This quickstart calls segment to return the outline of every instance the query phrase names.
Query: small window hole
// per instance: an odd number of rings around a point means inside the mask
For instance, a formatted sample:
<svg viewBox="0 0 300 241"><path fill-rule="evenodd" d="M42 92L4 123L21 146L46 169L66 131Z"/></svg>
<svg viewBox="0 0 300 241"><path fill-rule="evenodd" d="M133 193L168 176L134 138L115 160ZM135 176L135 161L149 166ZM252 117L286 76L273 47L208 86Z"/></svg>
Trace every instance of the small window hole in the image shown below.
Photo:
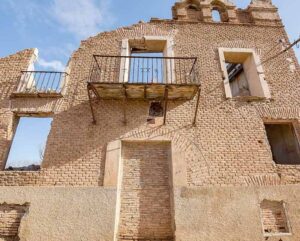
<svg viewBox="0 0 300 241"><path fill-rule="evenodd" d="M220 13L217 9L213 9L212 12L212 20L215 22L221 22L221 17Z"/></svg>
<svg viewBox="0 0 300 241"><path fill-rule="evenodd" d="M155 101L153 102L151 102L149 110L149 115L147 119L147 122L150 123L154 122L155 118L158 117L163 117L164 113L164 109L161 102Z"/></svg>

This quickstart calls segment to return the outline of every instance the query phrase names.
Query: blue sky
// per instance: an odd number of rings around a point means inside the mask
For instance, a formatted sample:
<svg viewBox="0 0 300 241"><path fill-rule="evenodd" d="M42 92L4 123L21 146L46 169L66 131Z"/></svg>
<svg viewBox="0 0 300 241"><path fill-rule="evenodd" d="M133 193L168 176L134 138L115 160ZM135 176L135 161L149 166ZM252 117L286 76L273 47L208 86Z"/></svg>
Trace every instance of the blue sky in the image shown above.
<svg viewBox="0 0 300 241"><path fill-rule="evenodd" d="M25 117L21 118L17 128L16 134L14 138L6 165L6 167L12 166L14 167L23 166L27 166L33 164L40 164L40 162L44 153L47 137L50 131L51 126L52 118L33 118Z"/></svg>
<svg viewBox="0 0 300 241"><path fill-rule="evenodd" d="M130 25L136 23L141 20L145 21L149 21L151 17L167 18L171 18L171 8L176 0L0 0L0 27L1 31L0 40L0 58L26 48L39 48L39 65L36 67L40 70L57 70L62 71L71 53L79 47L80 41L99 32L114 29L118 27ZM47 119L31 119L25 118L20 121L17 133L9 159L9 163L16 164L20 166L30 164L28 161L37 162L40 157L39 150L44 147L50 126L51 120ZM300 1L292 0L273 0L274 4L279 7L280 13L292 42L300 36L300 16L299 12L300 6ZM250 2L250 0L235 0L238 7L245 8ZM296 49L298 58L300 57L300 50Z"/></svg>
<svg viewBox="0 0 300 241"><path fill-rule="evenodd" d="M141 20L147 21L152 17L171 18L171 7L176 0L71 0L1 0L0 7L0 28L3 34L0 35L0 57L2 57L22 49L36 47L40 50L39 69L51 69L62 70L70 55L79 45L80 41L99 32L106 30L111 30L121 26L131 25ZM279 7L281 15L285 24L291 40L298 38L300 34L299 23L300 25L300 16L298 12L300 8L300 1L290 0L273 0L274 4ZM235 0L236 6L244 8L249 4L251 0ZM300 56L300 52L298 48L297 53L298 59Z"/></svg>

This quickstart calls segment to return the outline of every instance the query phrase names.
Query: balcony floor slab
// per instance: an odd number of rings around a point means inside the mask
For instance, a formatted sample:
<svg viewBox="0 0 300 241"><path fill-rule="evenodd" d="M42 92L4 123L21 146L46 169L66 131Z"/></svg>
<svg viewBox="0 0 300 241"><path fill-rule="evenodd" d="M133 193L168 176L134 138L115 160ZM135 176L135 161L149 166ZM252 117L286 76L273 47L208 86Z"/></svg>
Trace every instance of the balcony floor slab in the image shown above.
<svg viewBox="0 0 300 241"><path fill-rule="evenodd" d="M200 85L194 84L166 84L154 83L150 84L140 83L98 83L100 82L94 83L90 82L88 85L95 93L99 98L104 99L114 99L118 100L127 98L128 99L137 99L160 100L165 100L165 93L166 87L168 90L168 100L190 100L194 98L200 87Z"/></svg>

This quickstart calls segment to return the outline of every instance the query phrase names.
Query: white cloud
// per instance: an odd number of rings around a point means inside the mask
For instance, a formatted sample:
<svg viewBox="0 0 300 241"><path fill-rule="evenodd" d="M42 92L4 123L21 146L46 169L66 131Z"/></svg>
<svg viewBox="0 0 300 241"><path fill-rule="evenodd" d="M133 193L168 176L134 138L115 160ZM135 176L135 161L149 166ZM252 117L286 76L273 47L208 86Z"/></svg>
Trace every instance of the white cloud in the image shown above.
<svg viewBox="0 0 300 241"><path fill-rule="evenodd" d="M43 24L48 24L49 22L47 17L45 17L46 14L43 8L40 7L40 5L33 1L28 1L6 0L0 0L1 2L0 8L1 8L5 11L13 12L14 19L14 23L16 26L16 30L19 31L24 31L26 27L31 26L32 20L36 23Z"/></svg>
<svg viewBox="0 0 300 241"><path fill-rule="evenodd" d="M55 59L68 58L69 58L73 51L77 48L77 44L75 44L72 42L60 42L62 43L58 46L52 46L54 45L44 47L42 52L43 54L43 56L50 56Z"/></svg>
<svg viewBox="0 0 300 241"><path fill-rule="evenodd" d="M65 69L65 65L61 62L57 60L51 61L47 61L41 58L39 58L37 62L37 64L45 69L48 69L56 71L64 71Z"/></svg>
<svg viewBox="0 0 300 241"><path fill-rule="evenodd" d="M111 15L109 12L109 0L54 0L53 5L51 11L55 18L61 25L64 29L74 34L78 37L88 37L95 34L99 32L112 20Z"/></svg>

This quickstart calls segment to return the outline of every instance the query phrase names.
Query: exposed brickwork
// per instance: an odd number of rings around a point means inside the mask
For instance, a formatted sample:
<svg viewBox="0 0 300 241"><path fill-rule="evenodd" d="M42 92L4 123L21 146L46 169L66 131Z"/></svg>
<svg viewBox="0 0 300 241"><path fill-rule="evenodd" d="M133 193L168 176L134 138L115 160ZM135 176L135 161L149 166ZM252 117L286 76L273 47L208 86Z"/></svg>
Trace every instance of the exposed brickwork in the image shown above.
<svg viewBox="0 0 300 241"><path fill-rule="evenodd" d="M21 220L25 213L27 212L28 206L27 204L23 205L18 205L0 204L0 240L7 241L15 241L19 240L18 237L18 233Z"/></svg>
<svg viewBox="0 0 300 241"><path fill-rule="evenodd" d="M252 21L251 16L248 11L242 10L237 10L237 13L236 11L238 20L241 23L251 23L253 20Z"/></svg>
<svg viewBox="0 0 300 241"><path fill-rule="evenodd" d="M106 143L119 139L134 138L142 140L154 138L168 138L172 144L172 149L183 151L187 165L187 180L189 186L256 185L296 183L300 181L300 168L291 166L287 167L276 166L273 161L263 124L263 119L291 119L300 122L300 99L299 65L293 50L281 55L277 58L263 64L266 79L271 91L272 99L255 101L239 99L226 99L218 52L218 47L237 48L253 48L262 60L283 49L277 41L283 38L288 41L287 35L280 21L267 20L259 22L252 12L237 12L237 20L232 17L229 23L194 22L174 20L155 20L149 23L142 23L99 34L82 42L80 47L71 57L69 66L70 76L62 99L8 99L17 84L20 71L27 68L33 51L27 50L0 60L1 86L0 117L0 166L4 166L13 135L14 125L13 113L30 114L28 113L50 114L54 117L41 171L35 173L29 172L0 172L0 185L17 186L33 185L46 186L50 185L71 186L102 186L104 174ZM194 56L199 58L196 66L202 86L197 125L193 128L191 124L196 104L195 100L184 102L169 102L166 125L153 128L147 124L150 103L139 101L130 101L126 102L127 114L127 126L123 122L123 101L99 101L95 103L97 125L91 124L91 114L87 94L86 85L92 61L92 54L120 55L122 39L139 39L145 36L160 36L173 38L175 56ZM296 66L296 71L290 71L288 57ZM253 23L248 22L249 15Z"/></svg>
<svg viewBox="0 0 300 241"><path fill-rule="evenodd" d="M170 171L169 167L170 163L169 157L170 147L168 143L126 143L123 147L122 155L123 165L123 176L121 196L121 208L119 234L120 240L172 240L173 234L172 227L170 190Z"/></svg>
<svg viewBox="0 0 300 241"><path fill-rule="evenodd" d="M289 232L287 222L287 220L283 204L282 202L270 201L264 200L261 204L262 221L263 223L264 233L266 234L287 233Z"/></svg>
<svg viewBox="0 0 300 241"><path fill-rule="evenodd" d="M221 239L238 240L236 233L227 231L240 228L248 215L237 212L232 216L232 210L246 210L255 206L257 213L248 219L258 226L256 230L262 236L260 217L266 234L290 231L288 225L283 202L265 201L261 202L261 213L258 212L261 198L271 199L273 194L249 186L276 186L300 183L300 166L276 165L272 158L272 153L263 123L273 121L292 121L300 137L300 67L292 49L274 59L262 63L264 77L271 91L271 99L257 98L225 98L224 78L219 57L218 48L251 48L262 61L268 59L288 45L288 38L275 7L267 0L253 0L246 10L236 9L230 1L198 0L176 2L173 10L174 19L168 20L154 19L147 23L141 23L102 33L81 42L79 49L72 54L68 67L69 76L61 98L12 98L11 94L16 90L21 70L27 70L35 50L25 50L0 60L0 170L4 168L19 116L52 116L53 120L40 171L0 171L0 182L0 186L114 186L114 191L118 187L117 210L115 222L119 225L116 233L119 240L152 241L172 241L176 238L180 240L194 240L187 230L192 230L191 235L205 233L201 239L216 240L214 232L222 233ZM93 125L87 91L87 86L94 54L120 56L125 38L131 43L142 44L145 36L167 39L176 57L198 57L195 67L201 87L199 110L196 125L192 125L196 104L196 98L190 101L168 101L166 125L160 125L161 115L155 119L155 123L148 123L150 102L137 100L99 100L93 102L97 124ZM16 241L20 222L29 206L2 204L0 208L0 240ZM256 192L254 196L241 195L242 191L219 193L218 186L237 186L247 186L246 190ZM211 9L219 10L225 22L213 23L211 16ZM277 197L281 199L289 198L278 186ZM114 78L119 75L118 61L110 70L115 69ZM222 221L228 217L237 217L226 224ZM105 195L101 202L110 202L111 198ZM295 191L289 200L298 199ZM25 189L22 198L30 198ZM197 210L205 210L205 215L198 214ZM220 224L221 229L215 229L213 224ZM226 200L225 205L219 205L220 200ZM208 230L195 230L203 226ZM124 119L124 109L126 109L126 123ZM106 219L105 225L112 227ZM283 39L286 44L278 44ZM61 194L56 194L61 198L66 201ZM124 169L119 173L119 166ZM182 193L175 195L182 188ZM115 201L108 205L115 206ZM203 223L203 216L208 218ZM195 213L187 212L195 209ZM293 222L297 224L295 216ZM81 240L84 236L78 235Z"/></svg>
<svg viewBox="0 0 300 241"><path fill-rule="evenodd" d="M0 121L0 168L3 169L5 165L5 163L8 153L8 151L13 134L13 114L10 108L10 94L16 90L22 70L27 70L34 51L33 49L28 49L9 56L4 58L0 58Z"/></svg>

